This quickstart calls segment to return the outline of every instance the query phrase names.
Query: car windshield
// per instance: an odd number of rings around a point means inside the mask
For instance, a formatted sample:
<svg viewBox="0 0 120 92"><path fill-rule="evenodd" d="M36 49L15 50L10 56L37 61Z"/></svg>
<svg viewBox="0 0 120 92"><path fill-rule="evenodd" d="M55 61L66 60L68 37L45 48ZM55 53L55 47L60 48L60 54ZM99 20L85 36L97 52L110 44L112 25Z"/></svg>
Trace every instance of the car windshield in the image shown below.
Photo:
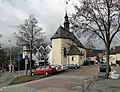
<svg viewBox="0 0 120 92"><path fill-rule="evenodd" d="M44 69L46 68L46 69L50 67L48 66L40 66L36 68L37 69L35 70Z"/></svg>
<svg viewBox="0 0 120 92"><path fill-rule="evenodd" d="M106 64L102 64L99 66L106 66Z"/></svg>

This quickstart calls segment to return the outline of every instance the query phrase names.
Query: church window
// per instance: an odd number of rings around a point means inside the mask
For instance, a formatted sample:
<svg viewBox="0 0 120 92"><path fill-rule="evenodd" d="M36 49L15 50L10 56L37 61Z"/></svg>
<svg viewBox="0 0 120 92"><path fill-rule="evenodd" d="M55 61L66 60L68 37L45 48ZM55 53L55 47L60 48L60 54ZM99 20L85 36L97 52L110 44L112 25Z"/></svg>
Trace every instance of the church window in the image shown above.
<svg viewBox="0 0 120 92"><path fill-rule="evenodd" d="M68 56L67 55L67 52L65 47L64 49L64 57Z"/></svg>
<svg viewBox="0 0 120 92"><path fill-rule="evenodd" d="M74 57L72 57L72 61L74 61Z"/></svg>

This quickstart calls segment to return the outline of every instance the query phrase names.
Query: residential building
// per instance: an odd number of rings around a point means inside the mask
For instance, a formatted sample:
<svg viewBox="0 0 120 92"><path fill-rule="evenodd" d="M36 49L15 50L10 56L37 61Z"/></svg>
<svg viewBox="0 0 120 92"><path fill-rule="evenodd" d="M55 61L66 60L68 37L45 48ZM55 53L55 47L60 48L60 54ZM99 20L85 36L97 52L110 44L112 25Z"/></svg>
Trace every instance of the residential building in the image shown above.
<svg viewBox="0 0 120 92"><path fill-rule="evenodd" d="M110 52L110 59L109 59L111 63L112 64L116 64L116 50L114 49L113 48Z"/></svg>
<svg viewBox="0 0 120 92"><path fill-rule="evenodd" d="M120 46L115 46L116 56L116 63L120 65Z"/></svg>

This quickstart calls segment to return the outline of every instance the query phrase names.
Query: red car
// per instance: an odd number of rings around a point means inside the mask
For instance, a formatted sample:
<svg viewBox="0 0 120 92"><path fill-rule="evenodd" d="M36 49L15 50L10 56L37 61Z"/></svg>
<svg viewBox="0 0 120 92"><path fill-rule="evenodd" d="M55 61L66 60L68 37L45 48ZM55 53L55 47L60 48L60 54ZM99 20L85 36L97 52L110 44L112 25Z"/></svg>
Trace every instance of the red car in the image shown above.
<svg viewBox="0 0 120 92"><path fill-rule="evenodd" d="M39 67L35 68L37 69L32 69L32 75L39 74L45 74L46 75L51 74L56 72L56 68L53 68L49 66L41 66Z"/></svg>

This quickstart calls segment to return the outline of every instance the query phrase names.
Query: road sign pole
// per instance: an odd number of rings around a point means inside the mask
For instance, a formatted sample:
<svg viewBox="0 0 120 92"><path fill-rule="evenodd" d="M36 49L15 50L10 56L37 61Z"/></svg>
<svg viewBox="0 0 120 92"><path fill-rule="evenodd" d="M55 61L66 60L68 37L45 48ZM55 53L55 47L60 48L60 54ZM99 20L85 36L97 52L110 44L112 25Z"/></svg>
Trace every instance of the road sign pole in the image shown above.
<svg viewBox="0 0 120 92"><path fill-rule="evenodd" d="M25 59L25 66L26 76L28 73L27 67L28 63L28 56L26 54Z"/></svg>
<svg viewBox="0 0 120 92"><path fill-rule="evenodd" d="M20 60L18 60L18 72L17 76L19 76L20 66Z"/></svg>
<svg viewBox="0 0 120 92"><path fill-rule="evenodd" d="M18 60L18 71L20 71L20 60Z"/></svg>
<svg viewBox="0 0 120 92"><path fill-rule="evenodd" d="M17 77L20 70L20 60L22 59L21 56L18 55L16 59L17 59L18 63L18 70Z"/></svg>
<svg viewBox="0 0 120 92"><path fill-rule="evenodd" d="M25 59L25 64L26 76L28 73L27 67L28 61L28 59Z"/></svg>

